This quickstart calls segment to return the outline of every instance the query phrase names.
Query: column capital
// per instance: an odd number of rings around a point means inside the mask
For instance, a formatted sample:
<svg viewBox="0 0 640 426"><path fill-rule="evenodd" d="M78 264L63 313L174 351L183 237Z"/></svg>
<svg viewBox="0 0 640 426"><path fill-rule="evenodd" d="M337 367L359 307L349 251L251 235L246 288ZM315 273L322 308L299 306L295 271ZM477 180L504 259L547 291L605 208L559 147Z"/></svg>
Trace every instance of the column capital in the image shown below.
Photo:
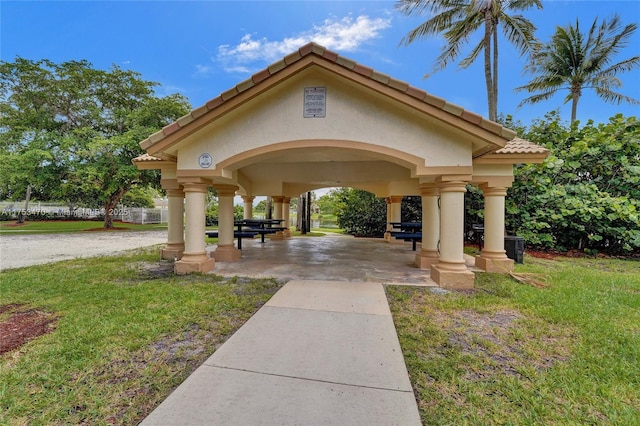
<svg viewBox="0 0 640 426"><path fill-rule="evenodd" d="M206 193L207 191L208 185L205 183L198 183L186 182L182 184L184 193Z"/></svg>
<svg viewBox="0 0 640 426"><path fill-rule="evenodd" d="M507 187L497 186L494 187L487 184L482 184L478 186L482 191L485 197L488 196L501 196L505 197L507 194Z"/></svg>
<svg viewBox="0 0 640 426"><path fill-rule="evenodd" d="M387 198L389 198L391 203L401 203L404 196L399 196L395 195L397 196L391 196Z"/></svg>
<svg viewBox="0 0 640 426"><path fill-rule="evenodd" d="M213 187L216 191L219 197L221 196L224 197L231 197L235 196L236 191L240 188L239 187L234 185L213 185Z"/></svg>
<svg viewBox="0 0 640 426"><path fill-rule="evenodd" d="M420 192L421 196L435 196L439 195L439 189L438 184L434 183L424 183L420 185Z"/></svg>
<svg viewBox="0 0 640 426"><path fill-rule="evenodd" d="M466 186L467 182L463 181L443 181L438 184L438 188L440 193L449 192L462 192L462 193L466 192Z"/></svg>
<svg viewBox="0 0 640 426"><path fill-rule="evenodd" d="M253 196L243 195L242 198L245 203L251 203L255 200L255 196Z"/></svg>
<svg viewBox="0 0 640 426"><path fill-rule="evenodd" d="M290 204L291 198L292 197L283 197L283 203L286 204Z"/></svg>
<svg viewBox="0 0 640 426"><path fill-rule="evenodd" d="M389 197L385 197L385 201L387 205L390 205L391 203L391 198Z"/></svg>
<svg viewBox="0 0 640 426"><path fill-rule="evenodd" d="M282 204L283 202L284 197L282 196L272 196L272 199L274 204L279 203L277 204Z"/></svg>
<svg viewBox="0 0 640 426"><path fill-rule="evenodd" d="M184 191L181 189L167 189L166 191L167 197L173 197L184 198Z"/></svg>

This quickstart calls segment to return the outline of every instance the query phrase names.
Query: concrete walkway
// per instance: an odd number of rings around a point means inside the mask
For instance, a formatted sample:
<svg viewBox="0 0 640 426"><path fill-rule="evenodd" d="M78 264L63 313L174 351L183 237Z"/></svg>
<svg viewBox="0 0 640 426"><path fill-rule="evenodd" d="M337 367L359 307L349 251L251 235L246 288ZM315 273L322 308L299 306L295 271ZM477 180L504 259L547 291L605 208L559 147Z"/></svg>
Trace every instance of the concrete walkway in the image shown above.
<svg viewBox="0 0 640 426"><path fill-rule="evenodd" d="M158 425L288 425L293 424L316 425L421 425L418 410L382 284L371 282L304 281L298 280L288 283L219 349L142 422L143 426Z"/></svg>

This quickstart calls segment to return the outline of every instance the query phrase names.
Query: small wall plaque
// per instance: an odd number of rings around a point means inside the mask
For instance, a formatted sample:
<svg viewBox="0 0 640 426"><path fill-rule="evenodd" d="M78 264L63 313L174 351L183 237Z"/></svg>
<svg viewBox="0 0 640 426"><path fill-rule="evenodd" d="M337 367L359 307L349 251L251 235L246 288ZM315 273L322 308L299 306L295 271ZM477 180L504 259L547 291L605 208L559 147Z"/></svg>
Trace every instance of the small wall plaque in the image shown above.
<svg viewBox="0 0 640 426"><path fill-rule="evenodd" d="M322 118L326 117L326 87L310 87L304 89L304 118Z"/></svg>
<svg viewBox="0 0 640 426"><path fill-rule="evenodd" d="M213 163L212 156L208 153L202 153L199 157L199 158L198 162L201 168L207 168L211 167L212 163Z"/></svg>

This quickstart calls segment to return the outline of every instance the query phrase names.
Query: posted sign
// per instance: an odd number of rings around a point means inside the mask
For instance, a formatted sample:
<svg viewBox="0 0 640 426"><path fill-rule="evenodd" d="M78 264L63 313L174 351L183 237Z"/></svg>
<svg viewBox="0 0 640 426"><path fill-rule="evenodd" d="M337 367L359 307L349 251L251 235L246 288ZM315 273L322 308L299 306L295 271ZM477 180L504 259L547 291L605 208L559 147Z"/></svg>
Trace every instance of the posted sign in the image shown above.
<svg viewBox="0 0 640 426"><path fill-rule="evenodd" d="M326 117L326 87L312 87L304 89L304 118L321 118Z"/></svg>

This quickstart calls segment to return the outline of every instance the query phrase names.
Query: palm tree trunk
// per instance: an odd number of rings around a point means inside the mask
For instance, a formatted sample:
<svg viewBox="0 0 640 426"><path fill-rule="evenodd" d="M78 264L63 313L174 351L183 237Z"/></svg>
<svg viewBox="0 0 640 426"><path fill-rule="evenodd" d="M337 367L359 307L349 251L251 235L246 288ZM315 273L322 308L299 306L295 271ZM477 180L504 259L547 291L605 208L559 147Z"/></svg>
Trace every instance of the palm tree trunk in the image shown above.
<svg viewBox="0 0 640 426"><path fill-rule="evenodd" d="M489 116L490 120L494 120L497 116L495 110L495 103L493 99L494 93L491 60L491 52L492 24L491 10L489 9L485 11L485 27L484 42L484 61L485 77L487 93Z"/></svg>
<svg viewBox="0 0 640 426"><path fill-rule="evenodd" d="M497 120L498 90L498 44L497 23L494 23L493 26L493 100L492 98L493 106L493 115L490 108L490 120L495 121Z"/></svg>
<svg viewBox="0 0 640 426"><path fill-rule="evenodd" d="M571 124L572 124L576 121L577 117L577 107L580 97L581 96L574 93L572 100L571 120Z"/></svg>

